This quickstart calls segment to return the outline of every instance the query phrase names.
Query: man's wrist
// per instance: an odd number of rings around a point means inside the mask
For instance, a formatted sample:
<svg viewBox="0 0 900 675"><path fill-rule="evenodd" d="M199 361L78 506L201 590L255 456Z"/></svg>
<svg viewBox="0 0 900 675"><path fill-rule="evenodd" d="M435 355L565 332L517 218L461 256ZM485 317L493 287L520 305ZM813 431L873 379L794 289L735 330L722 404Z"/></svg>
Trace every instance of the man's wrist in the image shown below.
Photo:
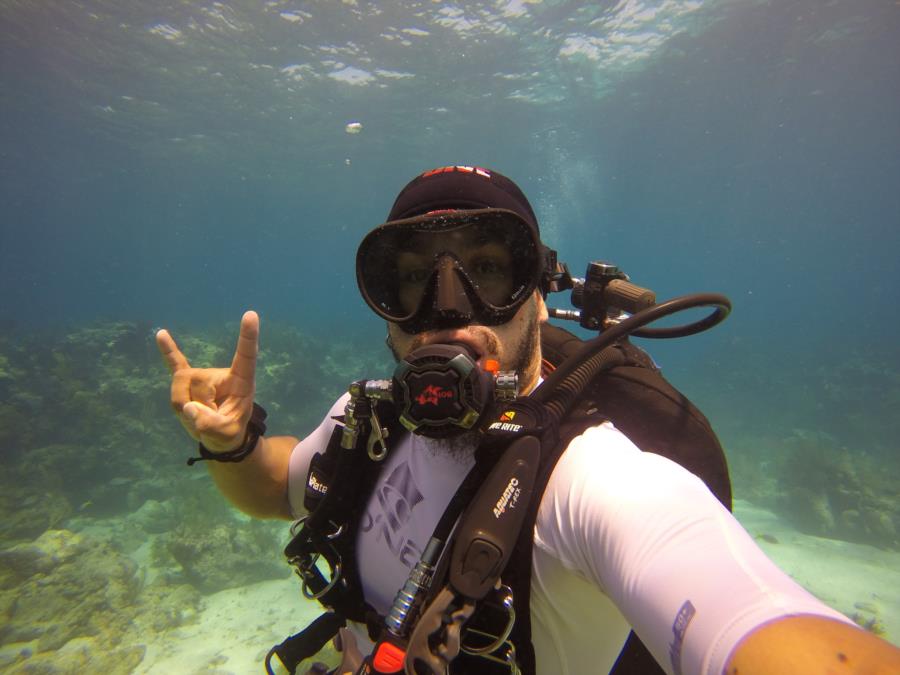
<svg viewBox="0 0 900 675"><path fill-rule="evenodd" d="M258 404L254 402L251 416L248 422L244 442L238 447L229 451L218 453L213 452L204 446L202 442L198 444L199 457L192 457L187 460L189 467L198 461L238 462L242 461L254 451L260 439L264 434L266 430L265 420L267 416L266 411Z"/></svg>

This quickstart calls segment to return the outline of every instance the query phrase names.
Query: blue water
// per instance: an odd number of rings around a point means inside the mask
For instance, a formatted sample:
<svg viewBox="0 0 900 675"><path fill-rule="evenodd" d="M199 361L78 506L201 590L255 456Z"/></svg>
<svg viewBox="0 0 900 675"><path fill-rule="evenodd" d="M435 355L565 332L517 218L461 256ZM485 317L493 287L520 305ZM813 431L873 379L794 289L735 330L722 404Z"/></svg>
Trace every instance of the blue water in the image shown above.
<svg viewBox="0 0 900 675"><path fill-rule="evenodd" d="M383 220L398 190L415 174L436 166L466 163L494 168L513 178L531 199L546 239L579 276L590 259L611 260L663 299L696 290L729 295L735 310L725 325L699 337L648 346L673 381L702 405L731 453L743 452L765 437L797 439L797 429L827 434L830 446L861 455L894 458L900 425L894 418L900 395L900 310L900 8L894 0L637 2L506 1L453 3L390 2L85 2L0 2L0 332L8 345L45 339L106 321L130 321L145 340L152 326L170 326L179 336L218 330L225 347L243 310L253 307L267 324L381 348L384 329L359 298L352 264L361 235ZM313 419L331 402L315 399ZM345 130L350 121L363 124L358 135ZM32 450L24 436L15 453Z"/></svg>
<svg viewBox="0 0 900 675"><path fill-rule="evenodd" d="M775 326L789 338L837 339L836 331L852 331L855 339L885 340L895 333L900 169L900 13L893 1L779 3L667 3L653 16L655 4L507 3L506 13L490 3L424 6L414 3L344 5L273 3L258 7L178 3L142 5L5 3L2 12L2 253L2 314L25 324L109 316L169 322L183 318L234 319L246 306L308 326L326 320L353 331L365 310L355 291L352 262L358 237L384 217L398 188L424 168L456 162L490 166L513 176L531 198L548 238L579 273L589 258L611 259L662 297L700 288L726 292L737 304L729 332L766 338ZM349 136L343 126L358 119L363 133Z"/></svg>

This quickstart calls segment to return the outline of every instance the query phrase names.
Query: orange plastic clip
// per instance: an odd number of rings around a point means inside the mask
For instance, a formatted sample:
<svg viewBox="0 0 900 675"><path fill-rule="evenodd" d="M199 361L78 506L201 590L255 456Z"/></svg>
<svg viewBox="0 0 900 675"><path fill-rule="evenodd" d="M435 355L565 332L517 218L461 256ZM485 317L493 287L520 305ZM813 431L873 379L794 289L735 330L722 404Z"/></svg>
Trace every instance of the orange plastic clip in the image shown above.
<svg viewBox="0 0 900 675"><path fill-rule="evenodd" d="M381 673L393 673L398 672L402 669L405 657L405 651L400 647L389 642L382 642L378 647L374 655L372 664L377 671Z"/></svg>

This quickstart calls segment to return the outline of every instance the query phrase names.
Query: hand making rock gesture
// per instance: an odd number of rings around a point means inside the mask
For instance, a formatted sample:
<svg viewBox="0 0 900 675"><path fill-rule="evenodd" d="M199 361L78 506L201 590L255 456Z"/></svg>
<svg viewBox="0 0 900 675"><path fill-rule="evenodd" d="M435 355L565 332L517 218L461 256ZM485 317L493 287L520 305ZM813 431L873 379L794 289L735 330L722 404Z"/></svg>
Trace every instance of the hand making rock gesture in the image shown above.
<svg viewBox="0 0 900 675"><path fill-rule="evenodd" d="M255 377L259 332L259 318L256 312L248 311L242 317L236 350L230 368L193 368L168 331L163 328L156 333L156 341L162 356L172 375L171 405L176 415L189 434L213 453L221 453L233 450L243 444L252 410L255 390Z"/></svg>

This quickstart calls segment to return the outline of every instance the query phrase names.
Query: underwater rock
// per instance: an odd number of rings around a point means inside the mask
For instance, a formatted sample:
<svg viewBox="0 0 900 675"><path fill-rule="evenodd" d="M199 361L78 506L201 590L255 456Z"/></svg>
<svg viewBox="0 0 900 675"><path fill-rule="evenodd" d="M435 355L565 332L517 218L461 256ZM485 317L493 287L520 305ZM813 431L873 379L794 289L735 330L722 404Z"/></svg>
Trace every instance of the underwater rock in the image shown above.
<svg viewBox="0 0 900 675"><path fill-rule="evenodd" d="M769 459L760 457L760 448L765 448L774 444L771 439L762 437L731 446L727 450L729 470L732 479L734 493L751 502L770 509L775 509L780 495L774 467Z"/></svg>
<svg viewBox="0 0 900 675"><path fill-rule="evenodd" d="M127 512L136 512L149 500L164 503L173 498L178 498L179 488L184 486L188 477L181 473L182 480L176 480L169 476L156 476L149 478L141 478L130 483L127 498Z"/></svg>
<svg viewBox="0 0 900 675"><path fill-rule="evenodd" d="M181 519L180 514L175 506L170 502L161 502L149 498L138 510L128 516L128 521L145 532L151 534L161 534L176 528Z"/></svg>
<svg viewBox="0 0 900 675"><path fill-rule="evenodd" d="M9 675L83 675L87 673L103 673L107 675L125 674L133 672L143 659L146 651L144 646L113 647L96 638L81 637L73 639L54 652L48 652L31 655L22 654L17 661L3 671Z"/></svg>
<svg viewBox="0 0 900 675"><path fill-rule="evenodd" d="M0 643L37 641L37 650L41 652L57 650L74 638L104 636L113 643L117 642L116 636L135 613L135 603L140 587L136 564L106 544L65 530L49 530L32 543L15 545L1 553L6 573L0 587L0 604L5 610L6 620L0 630Z"/></svg>
<svg viewBox="0 0 900 675"><path fill-rule="evenodd" d="M128 513L128 495L135 476L143 472L136 459L125 454L94 445L52 444L33 449L29 453L26 466L18 466L13 469L21 478L20 485L33 491L41 489L59 491L73 507L73 513L98 517Z"/></svg>
<svg viewBox="0 0 900 675"><path fill-rule="evenodd" d="M862 528L862 520L859 511L855 509L848 509L840 513L840 524L843 530L852 530Z"/></svg>
<svg viewBox="0 0 900 675"><path fill-rule="evenodd" d="M267 523L234 521L228 524L221 523L201 528L183 524L157 541L157 555L162 554L161 548L178 563L183 579L205 594L212 593L265 580L283 578L289 574L289 568L280 556L283 545Z"/></svg>
<svg viewBox="0 0 900 675"><path fill-rule="evenodd" d="M229 350L233 348L232 341L237 332L228 332L238 327L236 325L227 327L221 339L217 336L209 336L201 335L193 331L177 335L178 344L182 352L187 355L193 367L219 367L229 363L232 355ZM223 338L228 335L227 341Z"/></svg>
<svg viewBox="0 0 900 675"><path fill-rule="evenodd" d="M80 535L64 530L48 530L33 542L20 544L0 551L0 558L3 562L3 574L0 588L7 589L37 574L46 574L85 552L85 541Z"/></svg>
<svg viewBox="0 0 900 675"><path fill-rule="evenodd" d="M822 536L826 536L834 530L835 520L825 496L807 488L798 487L785 495L783 506L790 515L791 521L802 531Z"/></svg>
<svg viewBox="0 0 900 675"><path fill-rule="evenodd" d="M875 540L888 541L895 541L898 535L892 516L888 513L873 507L871 508L864 508L862 512L862 521L867 532L870 533Z"/></svg>
<svg viewBox="0 0 900 675"><path fill-rule="evenodd" d="M291 574L281 555L287 530L283 524L248 522L223 500L202 466L186 470L183 461L197 450L168 408L169 376L159 358L149 326L125 322L101 322L64 332L0 337L0 438L7 449L0 485L0 637L3 672L131 672L140 659L142 635L176 628L195 619L201 594ZM325 337L317 339L290 326L267 324L258 372L257 398L273 412L272 423L288 433L301 435L318 424L324 408L361 375L384 376L391 372L390 358ZM226 365L230 361L236 325L217 333L184 331L176 337L195 367ZM140 568L125 552L140 560L156 557Z"/></svg>
<svg viewBox="0 0 900 675"><path fill-rule="evenodd" d="M75 511L66 496L50 485L45 485L43 490L36 490L31 486L11 481L4 489L0 490L0 540L8 545L17 540L29 541L41 535L45 530L57 527Z"/></svg>
<svg viewBox="0 0 900 675"><path fill-rule="evenodd" d="M140 636L159 633L198 621L202 597L198 590L187 584L172 585L159 580L142 589L139 600L141 605L132 622L133 631L139 642Z"/></svg>
<svg viewBox="0 0 900 675"><path fill-rule="evenodd" d="M823 432L795 429L791 437L785 440L785 452L776 471L779 493L778 510L800 530L812 534L888 548L900 548L900 501L896 500L897 491L890 472L886 472L880 462L862 453L854 453L840 446L833 437Z"/></svg>

